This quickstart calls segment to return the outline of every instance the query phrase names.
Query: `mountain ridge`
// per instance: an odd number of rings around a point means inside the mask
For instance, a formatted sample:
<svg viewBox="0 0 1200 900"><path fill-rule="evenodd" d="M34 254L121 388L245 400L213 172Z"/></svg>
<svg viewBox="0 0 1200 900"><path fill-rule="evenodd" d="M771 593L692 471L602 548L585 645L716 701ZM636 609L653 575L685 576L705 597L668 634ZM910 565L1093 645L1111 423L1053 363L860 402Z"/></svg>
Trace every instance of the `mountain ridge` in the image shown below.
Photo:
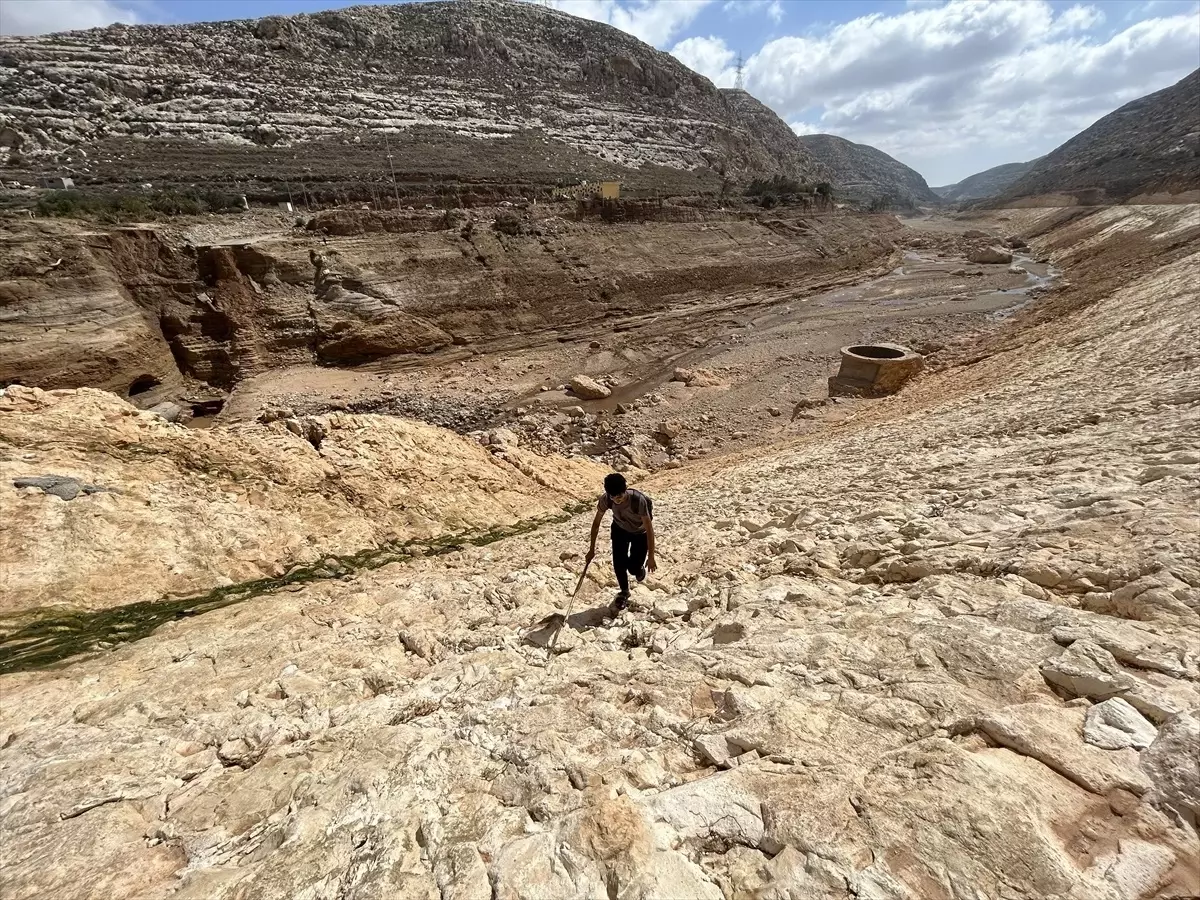
<svg viewBox="0 0 1200 900"><path fill-rule="evenodd" d="M1072 194L1076 201L1088 203L1121 202L1138 195L1158 192L1175 193L1200 188L1200 67L1175 84L1132 101L1116 109L1036 161L1027 172L993 200L997 203L1050 194Z"/></svg>
<svg viewBox="0 0 1200 900"><path fill-rule="evenodd" d="M984 199L998 194L1019 178L1037 162L1037 159L1024 162L1003 164L978 172L953 184L930 188L946 202L958 202Z"/></svg>

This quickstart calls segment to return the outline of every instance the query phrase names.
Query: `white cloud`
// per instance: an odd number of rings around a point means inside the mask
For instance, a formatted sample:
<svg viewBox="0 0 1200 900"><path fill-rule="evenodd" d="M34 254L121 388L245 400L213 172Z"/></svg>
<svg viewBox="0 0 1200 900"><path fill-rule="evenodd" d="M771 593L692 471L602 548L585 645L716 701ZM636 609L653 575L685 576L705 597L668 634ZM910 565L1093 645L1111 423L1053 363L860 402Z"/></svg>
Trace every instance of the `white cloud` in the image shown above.
<svg viewBox="0 0 1200 900"><path fill-rule="evenodd" d="M802 136L804 135L824 133L821 127L810 123L798 121L788 123L793 132Z"/></svg>
<svg viewBox="0 0 1200 900"><path fill-rule="evenodd" d="M747 88L788 121L876 146L921 170L934 183L947 183L999 162L1016 161L1044 153L1123 103L1177 81L1200 64L1200 6L1172 7L1174 14L1143 20L1109 36L1094 31L1104 17L1095 7L1078 5L1059 11L1043 0L1003 3L952 0L948 3L866 16L808 33L771 40L746 62Z"/></svg>
<svg viewBox="0 0 1200 900"><path fill-rule="evenodd" d="M1055 21L1053 28L1053 33L1067 33L1088 30L1105 21L1104 13L1094 6L1074 5L1059 15Z"/></svg>
<svg viewBox="0 0 1200 900"><path fill-rule="evenodd" d="M610 24L654 46L664 46L680 31L688 26L711 0L620 0L547 0L543 4L580 17Z"/></svg>
<svg viewBox="0 0 1200 900"><path fill-rule="evenodd" d="M726 0L722 7L723 11L732 16L755 15L764 15L776 24L782 21L785 11L781 0Z"/></svg>
<svg viewBox="0 0 1200 900"><path fill-rule="evenodd" d="M670 51L673 56L693 70L707 77L720 87L733 87L736 77L734 52L719 37L691 37L677 43Z"/></svg>
<svg viewBox="0 0 1200 900"><path fill-rule="evenodd" d="M108 0L0 0L0 35L31 35L67 30L86 29L108 25L117 22L133 24L143 21L137 12L128 6Z"/></svg>

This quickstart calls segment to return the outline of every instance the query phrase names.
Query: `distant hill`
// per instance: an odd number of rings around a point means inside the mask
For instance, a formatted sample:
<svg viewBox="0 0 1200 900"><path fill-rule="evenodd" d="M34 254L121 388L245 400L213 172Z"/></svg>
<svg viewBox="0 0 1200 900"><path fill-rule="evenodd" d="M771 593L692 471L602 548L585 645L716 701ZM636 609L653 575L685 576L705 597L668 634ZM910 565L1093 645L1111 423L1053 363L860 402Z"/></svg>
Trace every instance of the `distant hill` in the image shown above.
<svg viewBox="0 0 1200 900"><path fill-rule="evenodd" d="M1037 160L1027 162L1004 164L977 173L955 184L931 188L944 201L951 203L984 199L1000 194L1027 171Z"/></svg>
<svg viewBox="0 0 1200 900"><path fill-rule="evenodd" d="M1139 194L1200 189L1200 68L1174 85L1123 105L1039 160L996 199L1000 202L1049 194L1071 194L1084 203L1125 201Z"/></svg>
<svg viewBox="0 0 1200 900"><path fill-rule="evenodd" d="M926 203L937 203L941 201L919 173L883 152L869 145L854 143L843 138L827 134L801 135L798 140L815 162L827 170L839 197L864 206L878 199L887 199L893 206L912 207Z"/></svg>

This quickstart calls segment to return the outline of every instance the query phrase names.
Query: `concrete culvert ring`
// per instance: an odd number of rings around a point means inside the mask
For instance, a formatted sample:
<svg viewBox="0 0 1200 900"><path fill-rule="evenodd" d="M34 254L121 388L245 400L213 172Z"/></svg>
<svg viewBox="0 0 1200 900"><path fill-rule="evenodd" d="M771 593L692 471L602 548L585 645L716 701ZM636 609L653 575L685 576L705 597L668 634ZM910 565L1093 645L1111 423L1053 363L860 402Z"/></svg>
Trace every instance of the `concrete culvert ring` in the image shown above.
<svg viewBox="0 0 1200 900"><path fill-rule="evenodd" d="M829 379L829 391L831 395L871 396L882 396L895 393L909 380L921 371L924 364L923 357L906 347L890 344L865 344L841 347L841 364L837 375Z"/></svg>
<svg viewBox="0 0 1200 900"><path fill-rule="evenodd" d="M850 354L871 359L900 359L905 357L907 351L903 348L884 345L855 345L841 349L843 354Z"/></svg>

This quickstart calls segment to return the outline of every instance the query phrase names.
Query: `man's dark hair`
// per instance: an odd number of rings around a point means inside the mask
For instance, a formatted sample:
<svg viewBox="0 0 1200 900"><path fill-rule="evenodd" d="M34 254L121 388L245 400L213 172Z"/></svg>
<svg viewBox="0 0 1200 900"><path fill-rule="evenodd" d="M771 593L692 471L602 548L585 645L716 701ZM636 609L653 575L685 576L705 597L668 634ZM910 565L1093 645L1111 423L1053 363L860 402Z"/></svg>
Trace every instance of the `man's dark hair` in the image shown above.
<svg viewBox="0 0 1200 900"><path fill-rule="evenodd" d="M626 492L627 488L626 478L621 474L617 473L612 473L605 477L604 482L605 493L610 497L616 497Z"/></svg>

